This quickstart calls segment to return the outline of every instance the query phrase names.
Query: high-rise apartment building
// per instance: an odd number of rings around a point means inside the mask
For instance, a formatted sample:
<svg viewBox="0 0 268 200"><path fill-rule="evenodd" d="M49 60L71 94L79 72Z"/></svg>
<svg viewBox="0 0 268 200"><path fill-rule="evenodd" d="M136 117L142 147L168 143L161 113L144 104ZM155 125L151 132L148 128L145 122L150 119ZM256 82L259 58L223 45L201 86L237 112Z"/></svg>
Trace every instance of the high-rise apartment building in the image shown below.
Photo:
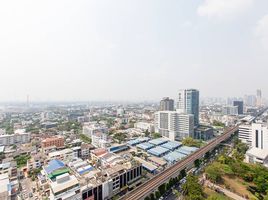
<svg viewBox="0 0 268 200"><path fill-rule="evenodd" d="M238 106L224 106L222 110L222 114L225 115L238 115Z"/></svg>
<svg viewBox="0 0 268 200"><path fill-rule="evenodd" d="M180 90L178 96L179 94L177 105L177 111L181 113L192 114L194 115L194 125L197 126L199 125L199 91L195 89L183 89L185 90Z"/></svg>
<svg viewBox="0 0 268 200"><path fill-rule="evenodd" d="M257 106L262 106L262 92L259 88L257 91Z"/></svg>
<svg viewBox="0 0 268 200"><path fill-rule="evenodd" d="M239 126L238 137L242 142L247 144L250 147L252 144L252 128L250 124L243 124Z"/></svg>
<svg viewBox="0 0 268 200"><path fill-rule="evenodd" d="M160 111L174 111L174 100L169 98L170 97L167 97L163 98L160 102Z"/></svg>
<svg viewBox="0 0 268 200"><path fill-rule="evenodd" d="M244 101L247 107L248 106L255 107L257 102L256 96L254 95L245 95L244 100Z"/></svg>
<svg viewBox="0 0 268 200"><path fill-rule="evenodd" d="M173 141L177 139L180 140L186 137L194 137L194 115L188 114L180 113L176 111L160 111L155 113L155 131L159 133L164 137L166 137Z"/></svg>
<svg viewBox="0 0 268 200"><path fill-rule="evenodd" d="M242 104L244 104L243 101L233 101L233 106L237 106L238 108L238 114L241 115L243 114L244 105Z"/></svg>

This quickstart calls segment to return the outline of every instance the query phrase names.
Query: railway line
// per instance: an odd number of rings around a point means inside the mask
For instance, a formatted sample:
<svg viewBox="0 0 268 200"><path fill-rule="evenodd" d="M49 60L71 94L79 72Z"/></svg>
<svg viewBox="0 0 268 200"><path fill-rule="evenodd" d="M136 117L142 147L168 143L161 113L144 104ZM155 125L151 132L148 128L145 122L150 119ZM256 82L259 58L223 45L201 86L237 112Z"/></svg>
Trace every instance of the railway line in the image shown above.
<svg viewBox="0 0 268 200"><path fill-rule="evenodd" d="M155 176L148 181L138 187L121 198L123 200L139 200L143 199L161 185L166 182L172 177L175 177L179 175L180 171L184 169L188 166L194 163L195 160L200 158L213 149L222 142L229 138L230 136L238 130L238 125L233 127L228 130L223 134L219 136L206 145L187 157L173 165L164 171Z"/></svg>

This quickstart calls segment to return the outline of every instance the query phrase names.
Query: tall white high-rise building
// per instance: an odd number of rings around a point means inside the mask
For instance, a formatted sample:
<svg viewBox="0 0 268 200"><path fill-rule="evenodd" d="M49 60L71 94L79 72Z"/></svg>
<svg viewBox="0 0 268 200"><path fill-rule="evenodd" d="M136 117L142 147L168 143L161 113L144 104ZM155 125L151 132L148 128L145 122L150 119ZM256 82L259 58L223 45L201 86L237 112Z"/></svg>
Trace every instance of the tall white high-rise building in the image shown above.
<svg viewBox="0 0 268 200"><path fill-rule="evenodd" d="M199 91L195 89L183 89L185 90L180 90L178 95L177 110L180 113L190 114L194 115L194 125L197 126L199 125Z"/></svg>
<svg viewBox="0 0 268 200"><path fill-rule="evenodd" d="M268 151L268 125L264 123L254 123L250 124L244 124L239 126L238 138L244 143L248 144L249 147L252 148L267 149Z"/></svg>
<svg viewBox="0 0 268 200"><path fill-rule="evenodd" d="M239 126L238 137L242 142L247 144L250 148L252 144L252 126L249 124L243 124Z"/></svg>
<svg viewBox="0 0 268 200"><path fill-rule="evenodd" d="M155 113L155 131L159 133L164 137L166 137L173 141L177 139L178 140L180 140L186 137L194 137L194 115L188 114L180 113L176 111L160 111Z"/></svg>
<svg viewBox="0 0 268 200"><path fill-rule="evenodd" d="M268 126L266 124L260 123L253 123L252 126L252 147L261 149L265 149L268 150Z"/></svg>
<svg viewBox="0 0 268 200"><path fill-rule="evenodd" d="M257 91L257 106L260 106L258 107L262 106L262 92L259 88Z"/></svg>

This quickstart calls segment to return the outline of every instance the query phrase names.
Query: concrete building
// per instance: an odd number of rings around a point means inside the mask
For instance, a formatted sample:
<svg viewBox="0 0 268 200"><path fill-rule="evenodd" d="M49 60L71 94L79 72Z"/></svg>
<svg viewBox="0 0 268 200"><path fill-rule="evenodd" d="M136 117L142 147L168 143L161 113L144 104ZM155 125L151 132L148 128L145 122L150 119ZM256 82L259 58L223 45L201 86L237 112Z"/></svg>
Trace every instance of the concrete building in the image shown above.
<svg viewBox="0 0 268 200"><path fill-rule="evenodd" d="M17 196L19 192L19 185L17 180L15 181L10 180L9 175L7 174L1 174L0 177L0 199L3 200L12 200L17 199Z"/></svg>
<svg viewBox="0 0 268 200"><path fill-rule="evenodd" d="M41 168L44 165L45 161L44 157L40 154L38 154L31 156L32 157L28 160L27 161L27 171L29 172L35 169Z"/></svg>
<svg viewBox="0 0 268 200"><path fill-rule="evenodd" d="M177 110L179 113L183 113L190 114L194 115L194 125L197 126L199 125L199 91L195 89L183 89L185 90L180 90L178 95Z"/></svg>
<svg viewBox="0 0 268 200"><path fill-rule="evenodd" d="M250 148L252 144L252 128L250 124L243 124L239 126L238 137L242 142L247 144Z"/></svg>
<svg viewBox="0 0 268 200"><path fill-rule="evenodd" d="M244 105L243 101L233 101L233 106L237 106L238 108L238 113L239 115L243 115Z"/></svg>
<svg viewBox="0 0 268 200"><path fill-rule="evenodd" d="M180 113L176 111L160 111L155 113L155 131L159 133L164 137L168 138L173 141L177 139L181 140L182 139L186 137L194 137L194 115Z"/></svg>
<svg viewBox="0 0 268 200"><path fill-rule="evenodd" d="M107 127L100 124L94 123L88 123L90 124L85 124L83 127L83 134L84 134L91 138L93 134L99 132L104 133L108 133L108 129Z"/></svg>
<svg viewBox="0 0 268 200"><path fill-rule="evenodd" d="M252 148L250 149L246 152L245 161L249 163L256 163L264 165L266 167L268 167L268 150L266 149Z"/></svg>
<svg viewBox="0 0 268 200"><path fill-rule="evenodd" d="M19 131L15 131L15 133L10 135L4 134L6 135L0 135L0 147L1 145L5 146L17 144L22 144L31 142L30 141L31 137L30 133L27 133L23 130Z"/></svg>
<svg viewBox="0 0 268 200"><path fill-rule="evenodd" d="M266 124L260 123L253 123L252 126L252 144L251 146L255 148L263 149L267 149L268 151L268 126Z"/></svg>
<svg viewBox="0 0 268 200"><path fill-rule="evenodd" d="M252 123L250 128L249 128L244 132L249 132L251 129L251 133L249 137L250 138L251 136L251 143L250 148L246 153L246 161L252 163L258 163L263 164L263 165L268 167L268 125L264 123ZM244 140L244 142L248 142L248 144L250 139L248 140Z"/></svg>
<svg viewBox="0 0 268 200"><path fill-rule="evenodd" d="M224 106L222 112L223 115L238 115L238 106Z"/></svg>
<svg viewBox="0 0 268 200"><path fill-rule="evenodd" d="M106 148L110 146L110 142L106 133L98 132L94 133L93 133L91 137L92 141L91 143L94 147L99 148Z"/></svg>
<svg viewBox="0 0 268 200"><path fill-rule="evenodd" d="M169 98L170 97L167 97L163 98L160 102L160 111L174 111L174 100Z"/></svg>
<svg viewBox="0 0 268 200"><path fill-rule="evenodd" d="M194 138L197 139L202 140L206 140L204 141L212 139L214 134L213 129L213 128L206 126L200 125L199 127L195 129L195 131Z"/></svg>
<svg viewBox="0 0 268 200"><path fill-rule="evenodd" d="M150 133L154 132L154 124L153 123L143 122L138 122L134 124L134 127L139 129L143 131L144 131L148 130Z"/></svg>
<svg viewBox="0 0 268 200"><path fill-rule="evenodd" d="M58 199L65 200L81 200L81 194L80 187L79 183L77 179L74 175L70 175L69 173L65 173L56 177L56 181L52 181L50 184L51 193L50 194L50 199L53 200L60 200Z"/></svg>
<svg viewBox="0 0 268 200"><path fill-rule="evenodd" d="M64 146L64 138L62 137L49 137L51 138L47 138L41 141L41 147L44 148L55 146L57 148L63 148Z"/></svg>
<svg viewBox="0 0 268 200"><path fill-rule="evenodd" d="M63 150L52 152L48 154L48 160L52 160L57 159L63 161L67 161L65 162L71 161L74 157L74 153L72 149L63 149Z"/></svg>
<svg viewBox="0 0 268 200"><path fill-rule="evenodd" d="M257 103L257 99L255 95L245 95L244 98L245 105L251 107L255 107Z"/></svg>
<svg viewBox="0 0 268 200"><path fill-rule="evenodd" d="M90 151L94 149L95 147L93 145L89 144L81 144L81 157L84 159L88 159L90 156Z"/></svg>
<svg viewBox="0 0 268 200"><path fill-rule="evenodd" d="M257 96L256 94L257 98L257 105L258 107L262 106L262 92L259 88L257 91Z"/></svg>

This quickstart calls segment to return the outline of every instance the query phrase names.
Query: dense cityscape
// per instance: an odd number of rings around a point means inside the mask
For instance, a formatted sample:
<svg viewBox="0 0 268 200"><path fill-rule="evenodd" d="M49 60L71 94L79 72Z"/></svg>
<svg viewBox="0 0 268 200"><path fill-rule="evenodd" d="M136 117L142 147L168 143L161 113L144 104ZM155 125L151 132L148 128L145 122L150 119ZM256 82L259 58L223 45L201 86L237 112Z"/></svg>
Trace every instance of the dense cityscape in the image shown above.
<svg viewBox="0 0 268 200"><path fill-rule="evenodd" d="M262 96L261 90L257 90L256 95L246 95L242 98L229 98L225 100L220 98L202 98L202 93L195 89L178 90L177 97L171 98L165 97L157 103L118 103L112 102L43 104L31 102L28 96L25 104L5 104L1 105L0 138L0 150L1 158L0 171L1 199L53 199L57 200L72 199L94 200L113 199L181 199L188 197L190 199L261 199L265 197L268 186L268 134L266 101Z"/></svg>
<svg viewBox="0 0 268 200"><path fill-rule="evenodd" d="M0 200L268 200L268 51L268 0L135 0L5 0L0 3Z"/></svg>

